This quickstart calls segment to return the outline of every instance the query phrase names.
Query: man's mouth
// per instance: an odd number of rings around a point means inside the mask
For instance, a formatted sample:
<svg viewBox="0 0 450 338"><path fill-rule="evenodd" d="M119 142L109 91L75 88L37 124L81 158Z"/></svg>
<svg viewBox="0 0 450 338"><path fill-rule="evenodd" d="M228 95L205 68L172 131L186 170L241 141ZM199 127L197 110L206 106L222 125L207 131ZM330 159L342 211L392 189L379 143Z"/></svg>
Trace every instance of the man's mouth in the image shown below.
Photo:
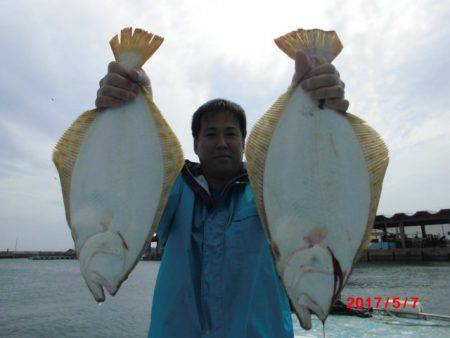
<svg viewBox="0 0 450 338"><path fill-rule="evenodd" d="M215 156L214 159L218 159L231 158L231 156L229 155L218 155L220 156Z"/></svg>

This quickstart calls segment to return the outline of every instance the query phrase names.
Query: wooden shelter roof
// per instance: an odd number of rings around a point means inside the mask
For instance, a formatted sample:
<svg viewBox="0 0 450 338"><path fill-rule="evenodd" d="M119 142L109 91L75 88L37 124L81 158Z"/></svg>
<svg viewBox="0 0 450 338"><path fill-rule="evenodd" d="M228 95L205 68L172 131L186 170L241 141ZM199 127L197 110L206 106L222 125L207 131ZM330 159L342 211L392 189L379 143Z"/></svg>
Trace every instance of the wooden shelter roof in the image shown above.
<svg viewBox="0 0 450 338"><path fill-rule="evenodd" d="M436 224L450 224L450 209L442 209L435 213L427 211L418 211L411 215L403 213L397 213L389 217L382 215L377 215L374 222L374 228L394 227L398 227L401 223L405 226L431 225Z"/></svg>

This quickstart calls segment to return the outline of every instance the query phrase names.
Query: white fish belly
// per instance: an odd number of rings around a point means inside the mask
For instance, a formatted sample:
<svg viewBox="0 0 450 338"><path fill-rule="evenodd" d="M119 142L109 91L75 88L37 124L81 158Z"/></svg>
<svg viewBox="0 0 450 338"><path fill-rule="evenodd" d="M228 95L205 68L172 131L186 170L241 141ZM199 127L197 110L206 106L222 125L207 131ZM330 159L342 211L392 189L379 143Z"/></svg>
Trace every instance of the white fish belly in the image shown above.
<svg viewBox="0 0 450 338"><path fill-rule="evenodd" d="M327 108L321 110L301 87L297 87L281 116L271 140L265 163L263 192L265 209L270 236L278 248L277 267L289 295L300 317L305 316L309 309L315 313L323 320L327 317L335 291L335 268L332 254L340 266L344 275L350 271L353 260L364 237L369 217L370 193L369 175L362 150L350 124L343 115Z"/></svg>
<svg viewBox="0 0 450 338"><path fill-rule="evenodd" d="M136 261L150 235L151 227L162 193L164 173L162 152L155 125L142 92L133 102L117 108L109 109L98 116L92 124L83 141L72 173L70 196L71 222L77 233L76 249L79 254L81 270L88 285L97 300L103 300L104 296L100 284L104 286L110 294L114 294Z"/></svg>

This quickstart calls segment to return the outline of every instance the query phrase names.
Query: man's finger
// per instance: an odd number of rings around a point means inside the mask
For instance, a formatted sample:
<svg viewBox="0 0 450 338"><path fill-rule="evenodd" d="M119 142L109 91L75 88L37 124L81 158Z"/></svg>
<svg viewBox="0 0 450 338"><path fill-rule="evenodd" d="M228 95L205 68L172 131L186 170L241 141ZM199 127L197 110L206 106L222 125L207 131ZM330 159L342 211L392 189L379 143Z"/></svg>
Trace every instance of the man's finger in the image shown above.
<svg viewBox="0 0 450 338"><path fill-rule="evenodd" d="M304 80L300 83L303 89L309 91L317 89L323 87L329 87L334 86L340 84L340 82L339 77L335 74L321 74L323 75L318 75Z"/></svg>
<svg viewBox="0 0 450 338"><path fill-rule="evenodd" d="M335 67L331 64L327 63L328 64L323 64L318 66L314 68L304 76L304 79L308 79L315 76L325 74L337 74L339 77L339 75L337 72Z"/></svg>
<svg viewBox="0 0 450 338"><path fill-rule="evenodd" d="M337 85L338 86L326 87L317 89L309 92L312 98L317 100L322 99L343 98L344 96L344 89L341 87Z"/></svg>
<svg viewBox="0 0 450 338"><path fill-rule="evenodd" d="M97 96L97 98L95 104L97 108L109 108L118 106L124 103L123 102L123 101L112 97L104 96Z"/></svg>
<svg viewBox="0 0 450 338"><path fill-rule="evenodd" d="M145 87L149 87L150 85L150 80L149 78L143 69L139 68L140 69L133 69L128 72L129 77L134 81Z"/></svg>
<svg viewBox="0 0 450 338"><path fill-rule="evenodd" d="M116 73L126 78L129 76L127 70L121 65L118 62L114 61L113 61L108 64L108 73Z"/></svg>
<svg viewBox="0 0 450 338"><path fill-rule="evenodd" d="M138 69L132 69L128 71L128 75L132 81L139 83L141 80L141 74Z"/></svg>
<svg viewBox="0 0 450 338"><path fill-rule="evenodd" d="M313 66L312 61L307 54L301 51L297 51L295 57L295 72L294 76L293 81L297 82L301 81L308 72L310 72Z"/></svg>
<svg viewBox="0 0 450 338"><path fill-rule="evenodd" d="M108 73L103 82L104 85L109 85L115 87L121 88L128 91L133 91L131 92L137 93L139 92L139 88L138 84L135 83L124 77L123 76L116 73Z"/></svg>
<svg viewBox="0 0 450 338"><path fill-rule="evenodd" d="M136 97L136 93L116 87L108 85L106 85L101 88L97 91L97 96L105 96L115 98L124 101L128 101L133 99Z"/></svg>
<svg viewBox="0 0 450 338"><path fill-rule="evenodd" d="M327 107L335 110L341 112L347 112L349 105L349 101L345 99L328 99L326 100L325 101L325 106L327 106Z"/></svg>

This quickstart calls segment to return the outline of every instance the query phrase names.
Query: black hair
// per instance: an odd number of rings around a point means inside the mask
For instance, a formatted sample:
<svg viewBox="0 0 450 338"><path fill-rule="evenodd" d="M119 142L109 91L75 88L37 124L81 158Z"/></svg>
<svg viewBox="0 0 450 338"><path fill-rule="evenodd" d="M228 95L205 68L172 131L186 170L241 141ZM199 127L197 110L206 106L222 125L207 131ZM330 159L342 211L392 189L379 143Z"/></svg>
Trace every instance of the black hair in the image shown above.
<svg viewBox="0 0 450 338"><path fill-rule="evenodd" d="M238 121L243 139L244 141L247 133L246 126L246 117L244 109L238 104L228 100L219 98L208 101L199 107L194 113L192 117L191 129L194 140L197 140L201 127L201 119L206 116L208 117L220 112L224 112L229 113Z"/></svg>

